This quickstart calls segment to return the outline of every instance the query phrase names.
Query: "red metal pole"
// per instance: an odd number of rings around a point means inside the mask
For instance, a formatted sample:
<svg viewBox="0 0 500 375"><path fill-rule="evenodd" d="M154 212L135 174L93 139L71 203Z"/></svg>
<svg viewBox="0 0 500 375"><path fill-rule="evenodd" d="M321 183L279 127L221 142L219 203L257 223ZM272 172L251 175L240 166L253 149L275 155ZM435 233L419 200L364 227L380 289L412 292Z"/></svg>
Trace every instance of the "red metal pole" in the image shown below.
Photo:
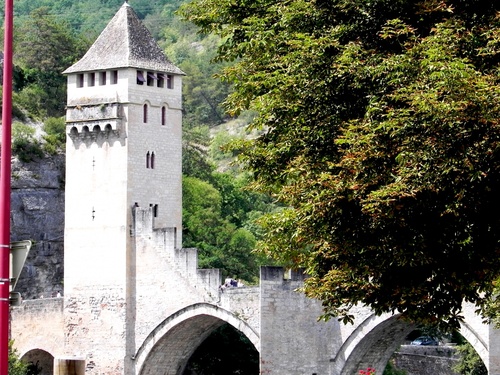
<svg viewBox="0 0 500 375"><path fill-rule="evenodd" d="M12 78L13 64L12 60L13 52L13 0L5 0L4 46L2 116L2 135L0 169L0 375L8 375L8 352L9 330L9 316L10 268L9 264L10 258L10 215L11 193L11 148Z"/></svg>

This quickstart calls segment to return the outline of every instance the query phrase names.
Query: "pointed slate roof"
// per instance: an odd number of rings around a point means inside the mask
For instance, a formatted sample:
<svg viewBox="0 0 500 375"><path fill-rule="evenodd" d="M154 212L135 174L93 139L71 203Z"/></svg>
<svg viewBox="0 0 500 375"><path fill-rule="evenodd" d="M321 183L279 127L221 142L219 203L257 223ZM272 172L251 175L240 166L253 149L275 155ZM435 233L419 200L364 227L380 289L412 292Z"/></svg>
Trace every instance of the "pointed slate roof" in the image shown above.
<svg viewBox="0 0 500 375"><path fill-rule="evenodd" d="M151 70L176 74L184 74L181 70L168 60L163 52L156 42L147 28L142 24L137 15L127 2L126 2L119 10L84 56L83 58L63 72L65 74L80 72L92 71L130 67L147 70Z"/></svg>

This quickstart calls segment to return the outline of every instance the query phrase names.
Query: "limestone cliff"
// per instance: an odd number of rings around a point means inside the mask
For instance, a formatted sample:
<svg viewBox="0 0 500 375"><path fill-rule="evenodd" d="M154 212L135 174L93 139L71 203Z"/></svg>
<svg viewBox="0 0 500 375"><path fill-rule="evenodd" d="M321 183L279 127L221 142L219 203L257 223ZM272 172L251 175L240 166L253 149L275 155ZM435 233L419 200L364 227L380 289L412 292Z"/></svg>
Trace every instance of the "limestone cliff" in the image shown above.
<svg viewBox="0 0 500 375"><path fill-rule="evenodd" d="M24 299L55 296L58 291L63 291L63 274L64 216L64 193L65 159L64 155L46 156L38 161L27 163L22 163L13 158L12 173L11 216L11 241L31 240L33 245L18 282L15 291L20 292Z"/></svg>

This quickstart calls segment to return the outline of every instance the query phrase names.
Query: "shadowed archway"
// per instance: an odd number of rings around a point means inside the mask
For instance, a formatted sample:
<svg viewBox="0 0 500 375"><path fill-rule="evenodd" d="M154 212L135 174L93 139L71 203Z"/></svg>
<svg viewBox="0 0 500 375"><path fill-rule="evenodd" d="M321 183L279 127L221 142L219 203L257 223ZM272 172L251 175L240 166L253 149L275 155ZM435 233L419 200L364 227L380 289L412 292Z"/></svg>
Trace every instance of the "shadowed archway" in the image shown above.
<svg viewBox="0 0 500 375"><path fill-rule="evenodd" d="M256 332L246 323L231 313L217 306L205 303L201 303L189 306L173 314L165 320L150 333L138 351L135 357L136 373L143 375L151 375L161 373L167 375L179 375L183 373L189 359L203 341L218 328L227 323L245 335L258 352L260 345L260 339Z"/></svg>
<svg viewBox="0 0 500 375"><path fill-rule="evenodd" d="M24 354L21 359L29 365L35 367L39 375L53 375L54 371L54 356L48 352L44 350L40 349L33 349Z"/></svg>
<svg viewBox="0 0 500 375"><path fill-rule="evenodd" d="M370 315L356 328L344 343L336 358L336 369L340 375L346 375L357 374L360 369L365 369L369 367L375 368L377 374L382 374L390 358L403 342L410 332L416 330L416 325L404 320L398 315L381 315L383 316ZM485 365L488 363L488 352L485 342L481 339L481 335L473 329L473 324L468 324L467 318L461 323L460 332L471 345L478 354Z"/></svg>
<svg viewBox="0 0 500 375"><path fill-rule="evenodd" d="M409 333L415 329L415 325L401 319L398 315L377 317L373 314L362 322L345 343L339 353L343 353L346 359L340 373L342 375L350 375L358 372L359 369L363 369L369 367L375 368L377 374L382 374L388 361L392 355L399 347Z"/></svg>

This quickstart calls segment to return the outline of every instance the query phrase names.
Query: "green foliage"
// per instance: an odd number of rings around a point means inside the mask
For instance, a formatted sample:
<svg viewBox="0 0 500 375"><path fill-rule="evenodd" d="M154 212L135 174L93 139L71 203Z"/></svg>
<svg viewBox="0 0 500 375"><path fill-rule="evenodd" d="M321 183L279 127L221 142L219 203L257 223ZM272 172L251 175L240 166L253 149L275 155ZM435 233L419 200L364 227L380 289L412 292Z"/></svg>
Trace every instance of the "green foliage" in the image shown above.
<svg viewBox="0 0 500 375"><path fill-rule="evenodd" d="M209 64L209 58L205 53L202 58L189 54L179 66L187 75L183 82L183 95L185 96L184 103L186 110L186 123L203 124L210 126L221 124L228 118L225 114L224 110L221 104L223 100L229 92L228 85L223 83L213 78L213 75L217 73L219 66ZM197 42L198 49L210 48L211 53L215 49L215 46L204 46L201 42Z"/></svg>
<svg viewBox="0 0 500 375"><path fill-rule="evenodd" d="M217 226L220 219L220 212L222 200L218 191L209 183L193 177L185 177L183 180L183 217L185 221L184 241L188 244L195 238L203 238L207 241L216 242L214 238L209 237L200 235L209 228Z"/></svg>
<svg viewBox="0 0 500 375"><path fill-rule="evenodd" d="M16 14L15 21L17 26L22 25L29 20L30 14L38 8L45 7L57 18L66 20L71 29L83 34L90 34L92 39L95 39L124 2L121 0L83 0L79 1L57 0L52 1L46 0L16 0L15 10ZM131 4L141 18L147 18L152 14L161 14L163 7L167 8L179 1L163 0L153 2L146 0L134 0ZM167 21L159 19L157 27L165 26Z"/></svg>
<svg viewBox="0 0 500 375"><path fill-rule="evenodd" d="M479 356L470 343L466 342L456 347L460 356L459 360L456 366L452 369L459 374L466 375L487 375L488 372L484 364Z"/></svg>
<svg viewBox="0 0 500 375"><path fill-rule="evenodd" d="M253 252L256 242L255 236L250 230L243 227L246 218L246 214L252 210L253 206L245 206L244 201L248 199L234 184L232 177L217 175L217 188L209 182L193 177L183 177L183 243L185 247L196 247L199 251L199 267L204 268L218 268L222 270L224 276L229 276L242 279L249 283L254 283L258 278L258 271L259 259Z"/></svg>
<svg viewBox="0 0 500 375"><path fill-rule="evenodd" d="M18 157L22 162L29 162L37 159L43 157L43 151L40 142L36 139L35 134L35 129L29 125L17 122L12 124L12 153Z"/></svg>
<svg viewBox="0 0 500 375"><path fill-rule="evenodd" d="M270 262L263 256L255 253L256 241L261 235L260 227L256 223L257 219L274 208L269 198L264 195L253 192L245 188L248 183L248 177L234 169L231 173L220 173L215 171L215 164L209 156L208 150L214 147L209 138L208 127L195 127L184 131L183 144L183 171L185 175L183 182L183 242L185 247L196 247L199 251L199 266L203 268L218 268L222 270L223 275L241 279L248 283L256 283L259 275L259 265Z"/></svg>
<svg viewBox="0 0 500 375"><path fill-rule="evenodd" d="M198 127L184 127L183 130L182 149L183 153L182 168L185 175L199 178L203 180L210 180L211 174L216 167L209 161L207 153L210 141L209 129L205 126L200 126Z"/></svg>
<svg viewBox="0 0 500 375"><path fill-rule="evenodd" d="M288 208L263 220L267 233L262 248L265 254L293 267L305 267L310 276L303 291L324 303L324 318L337 317L350 322L349 307L359 303L369 306L378 314L397 311L410 320L458 327L463 300L470 301L483 308L500 273L499 218L500 160L500 99L499 71L500 51L500 4L486 0L402 1L375 0L349 1L268 0L227 2L199 0L182 9L182 14L206 32L220 35L222 42L217 58L232 64L225 67L222 78L235 86L226 103L232 115L250 109L259 113L250 127L265 131L258 139L247 141L240 158L256 178L256 187L273 195Z"/></svg>
<svg viewBox="0 0 500 375"><path fill-rule="evenodd" d="M32 115L40 117L62 115L66 102L66 79L61 73L81 56L88 46L72 34L66 23L55 18L47 7L43 7L33 10L30 14L30 18L20 26L20 29L15 38L16 56L15 62L23 71L24 87L19 87L20 92L18 98L29 110Z"/></svg>
<svg viewBox="0 0 500 375"><path fill-rule="evenodd" d="M34 84L30 84L26 86L20 91L13 93L13 104L18 106L24 109L28 113L31 118L39 118L44 117L46 113L44 109L44 105L47 95L42 87Z"/></svg>
<svg viewBox="0 0 500 375"><path fill-rule="evenodd" d="M21 106L16 102L14 98L12 105L12 116L17 119L20 120L24 120L26 117ZM1 86L0 89L0 115L2 112L2 108L3 108L2 104L3 100L3 90Z"/></svg>
<svg viewBox="0 0 500 375"><path fill-rule="evenodd" d="M202 125L212 127L222 123L229 119L223 108L222 103L229 92L230 86L227 82L223 82L214 78L220 71L224 65L220 63L213 62L220 39L213 35L206 36L202 38L197 34L197 29L191 24L173 18L171 25L164 30L165 44L167 56L186 73L183 82L183 104L185 111L184 123L190 128Z"/></svg>
<svg viewBox="0 0 500 375"><path fill-rule="evenodd" d="M393 361L389 361L387 364L385 369L384 370L383 375L407 375L407 373L405 370L401 369L397 369L392 362Z"/></svg>
<svg viewBox="0 0 500 375"><path fill-rule="evenodd" d="M44 149L47 153L51 154L55 154L64 150L66 138L66 126L64 117L56 118L52 117L47 119L46 118L43 128L46 134L44 137L45 142Z"/></svg>
<svg viewBox="0 0 500 375"><path fill-rule="evenodd" d="M227 149L227 145L236 138L223 131L218 131L212 139L210 145L209 154L212 160L219 162L229 159L233 159L234 157L233 153Z"/></svg>
<svg viewBox="0 0 500 375"><path fill-rule="evenodd" d="M20 360L18 351L14 347L14 343L11 339L8 344L8 375L27 375L28 369L28 365L24 362Z"/></svg>

